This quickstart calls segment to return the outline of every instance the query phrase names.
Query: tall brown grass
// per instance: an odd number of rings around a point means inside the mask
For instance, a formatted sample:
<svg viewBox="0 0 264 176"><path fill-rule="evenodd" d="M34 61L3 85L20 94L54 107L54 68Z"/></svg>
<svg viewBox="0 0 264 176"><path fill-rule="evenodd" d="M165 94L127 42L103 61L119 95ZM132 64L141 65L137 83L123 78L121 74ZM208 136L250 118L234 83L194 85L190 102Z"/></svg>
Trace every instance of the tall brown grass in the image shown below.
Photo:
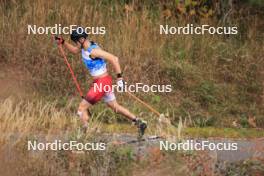
<svg viewBox="0 0 264 176"><path fill-rule="evenodd" d="M89 123L89 127L87 133L83 134L80 129L80 122L77 116L71 110L75 105L75 100L69 101L63 109L56 101L52 103L46 101L42 99L34 100L26 100L10 97L0 101L0 159L0 173L6 175L123 175L132 174L132 168L136 167L140 168L134 155L133 149L129 146L123 146L114 145L114 141L109 140L112 134L119 133L117 125L112 128L107 127L105 124L101 123L100 116L106 116L105 112L93 116ZM28 151L27 141L46 141L53 142L55 139L63 141L74 140L81 142L91 142L93 141L110 142L105 151L87 151L83 153L77 153L70 151L59 150L55 151L50 150L46 151ZM151 121L148 133L153 134L157 134L160 132ZM132 132L136 134L136 128L131 129L127 124L121 133ZM104 137L107 133L109 139L105 141ZM142 163L147 162L143 160Z"/></svg>
<svg viewBox="0 0 264 176"><path fill-rule="evenodd" d="M168 110L170 114L174 114L173 119L175 126L180 117L190 117L201 126L213 125L222 126L231 126L233 120L237 120L245 127L250 127L246 120L251 116L256 117L258 127L263 126L263 70L263 22L260 11L255 15L238 10L226 20L222 21L213 16L195 17L177 14L176 7L172 4L159 1L156 4L150 1L141 4L137 0L126 4L125 1L96 1L92 0L86 1L43 1L14 1L1 1L1 15L0 20L1 24L0 57L2 62L18 65L23 69L29 70L33 76L32 82L37 90L45 95L54 95L59 98L63 96L75 94L75 87L65 66L49 36L45 35L27 35L27 24L34 24L41 26L52 26L57 23L66 26L72 24L84 26L106 26L106 35L91 35L89 39L97 41L105 50L113 53L119 57L123 68L126 81L131 82L142 82L146 84L172 84L173 92L165 94L139 93L138 95L152 104L161 111ZM171 35L165 36L159 34L159 24L167 24L174 26L183 26L188 23L218 25L225 25L238 26L239 34L234 36L206 35ZM73 56L69 54L70 61L81 83L83 89L87 89L90 82L87 72L80 62L80 56ZM127 98L121 95L119 99L123 102ZM70 36L62 36L68 40Z"/></svg>

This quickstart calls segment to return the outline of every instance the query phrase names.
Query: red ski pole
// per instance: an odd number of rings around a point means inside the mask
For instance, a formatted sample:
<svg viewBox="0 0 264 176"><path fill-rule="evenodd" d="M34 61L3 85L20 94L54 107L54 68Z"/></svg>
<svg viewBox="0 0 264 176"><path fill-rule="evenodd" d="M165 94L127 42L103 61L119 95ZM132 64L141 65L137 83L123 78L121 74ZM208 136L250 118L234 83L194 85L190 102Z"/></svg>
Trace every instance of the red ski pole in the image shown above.
<svg viewBox="0 0 264 176"><path fill-rule="evenodd" d="M71 63L69 63L64 50L62 47L62 45L58 45L58 48L62 56L63 57L66 64L72 76L74 82L78 91L80 96L83 98L83 93L78 82L76 77L70 64ZM56 39L56 36L55 37Z"/></svg>

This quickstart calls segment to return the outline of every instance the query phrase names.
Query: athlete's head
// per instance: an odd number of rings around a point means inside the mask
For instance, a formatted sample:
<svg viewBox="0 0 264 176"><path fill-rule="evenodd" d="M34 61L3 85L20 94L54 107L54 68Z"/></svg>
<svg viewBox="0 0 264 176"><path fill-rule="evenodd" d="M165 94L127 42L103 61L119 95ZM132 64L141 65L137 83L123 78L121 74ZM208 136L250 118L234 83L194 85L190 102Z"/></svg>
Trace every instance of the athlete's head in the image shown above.
<svg viewBox="0 0 264 176"><path fill-rule="evenodd" d="M85 31L84 28L80 27L76 28L76 30L73 30L71 34L71 40L77 44L80 44L82 46L86 39L88 35Z"/></svg>

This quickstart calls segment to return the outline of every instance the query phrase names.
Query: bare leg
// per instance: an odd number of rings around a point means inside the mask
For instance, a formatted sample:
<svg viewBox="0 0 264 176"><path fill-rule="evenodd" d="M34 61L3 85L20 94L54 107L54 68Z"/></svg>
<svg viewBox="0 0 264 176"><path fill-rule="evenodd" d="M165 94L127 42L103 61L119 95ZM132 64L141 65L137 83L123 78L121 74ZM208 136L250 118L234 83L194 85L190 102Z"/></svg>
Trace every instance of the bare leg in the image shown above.
<svg viewBox="0 0 264 176"><path fill-rule="evenodd" d="M114 100L107 103L107 105L117 113L119 113L123 115L134 122L135 122L135 125L137 125L139 134L138 138L141 139L143 136L145 132L146 127L147 129L147 125L146 121L141 120L137 118L135 118L137 117L128 110L122 106L118 104L116 100Z"/></svg>
<svg viewBox="0 0 264 176"><path fill-rule="evenodd" d="M107 102L107 105L117 113L119 113L123 115L129 119L130 120L135 120L136 118L137 117L128 110L122 106L118 104L116 100L112 100L114 101Z"/></svg>
<svg viewBox="0 0 264 176"><path fill-rule="evenodd" d="M90 118L88 112L88 108L92 106L92 105L85 100L82 100L80 104L79 103L78 114L79 115L84 126L85 127L87 127L89 118Z"/></svg>

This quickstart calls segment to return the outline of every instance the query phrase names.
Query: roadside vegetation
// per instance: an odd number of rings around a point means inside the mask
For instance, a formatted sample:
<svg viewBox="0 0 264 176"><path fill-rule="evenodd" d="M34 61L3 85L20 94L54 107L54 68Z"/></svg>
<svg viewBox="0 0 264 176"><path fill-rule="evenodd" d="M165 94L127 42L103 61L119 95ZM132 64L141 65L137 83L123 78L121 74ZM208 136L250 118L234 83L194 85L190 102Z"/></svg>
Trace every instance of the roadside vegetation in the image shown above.
<svg viewBox="0 0 264 176"><path fill-rule="evenodd" d="M241 165L237 163L232 164L228 163L224 163L214 166L215 160L204 152L164 151L160 151L158 146L153 146L143 153L139 154L135 153L135 146L125 145L120 145L118 141L109 141L109 136L105 138L106 135L136 134L136 128L126 122L115 123L118 119L110 118L108 122L103 120L108 115L107 111L93 115L88 132L84 135L81 131L79 121L77 115L71 111L76 107L74 98L62 107L57 101L51 103L40 98L35 101L10 97L0 101L0 159L0 172L9 175L95 175L135 175L139 176L148 174L153 175L158 175L162 174L171 175L205 174L209 175L215 173L222 175L236 173L246 174L251 173L263 173L264 164L257 160L247 161ZM177 127L172 129L158 125L157 121L153 120L149 122L149 129L147 135L163 135L168 141L177 139L198 138L222 137L226 138L245 139L263 137L263 131L259 131L255 129L222 129L203 127L205 128L190 128L183 125L181 121ZM28 151L28 146L27 141L47 141L52 142L56 139L66 141L72 140L84 143L87 142L98 141L107 143L107 148L103 151L88 151L79 153L70 151L58 150L60 151ZM156 118L152 116L148 118Z"/></svg>

